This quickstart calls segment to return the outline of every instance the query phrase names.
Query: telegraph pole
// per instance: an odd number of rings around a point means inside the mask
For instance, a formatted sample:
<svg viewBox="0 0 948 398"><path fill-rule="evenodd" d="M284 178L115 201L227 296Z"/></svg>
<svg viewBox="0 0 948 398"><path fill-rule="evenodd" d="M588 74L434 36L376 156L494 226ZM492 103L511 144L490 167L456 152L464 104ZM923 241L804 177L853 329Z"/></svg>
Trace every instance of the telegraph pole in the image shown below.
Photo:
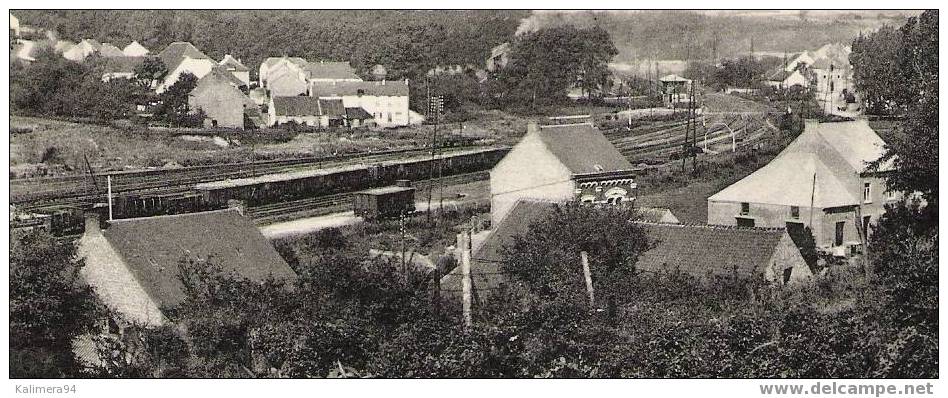
<svg viewBox="0 0 948 398"><path fill-rule="evenodd" d="M692 140L692 144L689 148L692 159L693 173L695 173L697 168L696 164L697 156L695 151L697 142L697 106L695 92L695 81L690 82L691 87L690 100L689 104L691 111Z"/></svg>

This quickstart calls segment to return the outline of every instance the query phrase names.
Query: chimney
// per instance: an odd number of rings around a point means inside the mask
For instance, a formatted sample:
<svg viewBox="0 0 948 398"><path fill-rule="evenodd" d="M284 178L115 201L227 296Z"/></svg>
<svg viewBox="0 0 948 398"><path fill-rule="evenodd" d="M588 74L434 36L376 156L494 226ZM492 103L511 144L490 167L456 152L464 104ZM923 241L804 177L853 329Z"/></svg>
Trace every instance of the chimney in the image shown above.
<svg viewBox="0 0 948 398"><path fill-rule="evenodd" d="M226 202L229 209L235 209L241 216L245 215L246 205L245 201L234 199L230 199Z"/></svg>
<svg viewBox="0 0 948 398"><path fill-rule="evenodd" d="M534 121L530 121L532 122L528 122L527 129L527 134L535 133L539 133L540 128L538 123Z"/></svg>
<svg viewBox="0 0 948 398"><path fill-rule="evenodd" d="M90 236L100 236L104 225L106 228L108 223L104 223L105 218L105 214L107 211L107 205L103 203L96 203L90 208L85 210L83 214L84 218L85 235Z"/></svg>

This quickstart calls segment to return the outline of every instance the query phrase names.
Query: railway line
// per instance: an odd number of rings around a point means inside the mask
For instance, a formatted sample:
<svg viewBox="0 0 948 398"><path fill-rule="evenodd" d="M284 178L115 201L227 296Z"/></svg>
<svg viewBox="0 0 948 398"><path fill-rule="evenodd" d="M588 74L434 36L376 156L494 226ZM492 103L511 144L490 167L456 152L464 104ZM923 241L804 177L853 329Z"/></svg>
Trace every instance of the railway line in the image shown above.
<svg viewBox="0 0 948 398"><path fill-rule="evenodd" d="M189 191L195 184L284 172L303 167L343 167L349 165L390 161L430 153L430 148L388 151L369 154L350 155L328 158L302 158L248 163L239 163L188 168L112 173L112 190L115 195L128 193L162 195L177 194ZM50 181L43 179L15 180L11 181L11 203L26 211L35 211L55 207L88 205L101 200L105 193L106 175L96 175L98 192L87 176L52 177ZM451 147L446 149L445 154L473 147Z"/></svg>
<svg viewBox="0 0 948 398"><path fill-rule="evenodd" d="M326 195L310 198L266 204L247 208L246 214L259 225L268 224L290 218L298 218L304 216L318 216L343 211L349 208L354 191L336 194ZM473 172L442 177L441 182L446 186L464 184L489 178L489 171L477 171ZM421 180L414 183L419 195L426 195L428 187L439 183L438 178L430 180Z"/></svg>

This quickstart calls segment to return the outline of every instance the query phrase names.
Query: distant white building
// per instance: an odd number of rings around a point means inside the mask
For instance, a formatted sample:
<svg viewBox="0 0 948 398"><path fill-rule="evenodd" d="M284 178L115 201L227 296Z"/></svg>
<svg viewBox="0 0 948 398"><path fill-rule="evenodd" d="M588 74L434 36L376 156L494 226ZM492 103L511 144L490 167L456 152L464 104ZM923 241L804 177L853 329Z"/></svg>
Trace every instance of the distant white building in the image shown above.
<svg viewBox="0 0 948 398"><path fill-rule="evenodd" d="M79 62L92 55L98 52L102 44L93 39L85 39L63 52L63 56L67 59L74 61Z"/></svg>
<svg viewBox="0 0 948 398"><path fill-rule="evenodd" d="M133 41L121 50L127 56L133 57L144 56L149 54L149 50L136 41Z"/></svg>
<svg viewBox="0 0 948 398"><path fill-rule="evenodd" d="M210 73L217 63L195 47L191 43L185 42L173 42L158 54L159 59L164 63L168 71L166 76L163 81L159 82L156 87L156 93L162 93L178 81L181 75L185 73L190 73L195 75L199 79Z"/></svg>
<svg viewBox="0 0 948 398"><path fill-rule="evenodd" d="M240 60L235 58L231 54L226 54L219 64L245 85L249 87L250 81L249 73L250 69L243 64Z"/></svg>
<svg viewBox="0 0 948 398"><path fill-rule="evenodd" d="M20 23L18 18L12 14L10 14L10 28L11 37L18 38L21 34Z"/></svg>

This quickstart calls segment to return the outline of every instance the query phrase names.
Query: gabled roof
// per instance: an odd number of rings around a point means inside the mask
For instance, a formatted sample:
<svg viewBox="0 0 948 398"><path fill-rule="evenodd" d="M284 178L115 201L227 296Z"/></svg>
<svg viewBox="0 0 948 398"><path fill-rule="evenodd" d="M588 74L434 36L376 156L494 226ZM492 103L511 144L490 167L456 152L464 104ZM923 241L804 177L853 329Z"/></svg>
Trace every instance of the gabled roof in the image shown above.
<svg viewBox="0 0 948 398"><path fill-rule="evenodd" d="M635 222L644 228L652 244L651 248L640 255L636 264L636 270L644 272L672 272L676 270L702 279L708 275L731 276L736 272L740 277L752 277L761 276L770 263L781 239L786 233L784 228L752 228L725 226L678 224L664 224Z"/></svg>
<svg viewBox="0 0 948 398"><path fill-rule="evenodd" d="M797 71L787 71L783 69L778 69L780 70L772 71L768 76L768 81L783 82L794 73Z"/></svg>
<svg viewBox="0 0 948 398"><path fill-rule="evenodd" d="M304 96L292 96L290 97L273 97L272 100L275 114L279 116L320 116L324 114L321 108L320 100L316 97Z"/></svg>
<svg viewBox="0 0 948 398"><path fill-rule="evenodd" d="M189 42L173 42L158 54L158 56L166 66L169 72L175 70L185 58L202 59L210 59L209 57L199 50Z"/></svg>
<svg viewBox="0 0 948 398"><path fill-rule="evenodd" d="M505 281L500 268L500 263L504 260L503 250L513 244L515 237L523 235L529 232L529 227L549 214L558 207L555 203L540 201L520 199L495 227L472 254L471 274L475 289L495 289ZM443 290L453 290L460 291L461 281L461 269L457 267L442 278L441 285Z"/></svg>
<svg viewBox="0 0 948 398"><path fill-rule="evenodd" d="M346 114L349 119L362 120L371 119L374 117L361 107L345 107Z"/></svg>
<svg viewBox="0 0 948 398"><path fill-rule="evenodd" d="M679 219L672 213L670 209L655 207L638 207L637 220L645 222L660 223L680 223Z"/></svg>
<svg viewBox="0 0 948 398"><path fill-rule="evenodd" d="M298 57L270 57L265 60L262 64L268 67L268 68L274 66L282 60L284 60L302 67L309 63L305 59Z"/></svg>
<svg viewBox="0 0 948 398"><path fill-rule="evenodd" d="M315 81L310 83L313 95L321 97L356 96L358 95L379 96L409 96L409 85L404 81L399 80L397 81L341 81L331 82Z"/></svg>
<svg viewBox="0 0 948 398"><path fill-rule="evenodd" d="M736 267L738 274L745 277L752 274L762 275L785 233L783 228L751 228L724 226L696 225L660 222L652 222L646 218L631 222L642 226L652 244L650 249L640 255L636 266L637 270L645 272L679 271L701 278L710 275L732 275ZM505 282L505 273L502 267L504 259L503 251L510 248L516 237L530 232L530 226L557 209L554 203L521 199L516 203L509 213L504 217L472 255L471 275L474 288L481 291L495 289ZM459 266L441 279L442 291L460 291L461 277Z"/></svg>
<svg viewBox="0 0 948 398"><path fill-rule="evenodd" d="M118 56L116 57L112 57L104 58L102 65L103 65L102 73L134 73L136 68L144 62L145 57L138 57Z"/></svg>
<svg viewBox="0 0 948 398"><path fill-rule="evenodd" d="M142 56L148 54L149 50L136 41L134 41L123 48L122 52L129 56Z"/></svg>
<svg viewBox="0 0 948 398"><path fill-rule="evenodd" d="M229 54L226 54L224 58L219 62L219 65L223 66L238 72L248 72L249 68L244 65L238 60L233 57Z"/></svg>
<svg viewBox="0 0 948 398"><path fill-rule="evenodd" d="M355 72L348 62L324 62L310 62L303 67L308 79L361 79Z"/></svg>
<svg viewBox="0 0 948 398"><path fill-rule="evenodd" d="M588 174L592 173L633 170L634 166L627 160L597 128L590 123L578 124L543 126L531 133L537 134L550 152L573 174Z"/></svg>
<svg viewBox="0 0 948 398"><path fill-rule="evenodd" d="M320 107L322 114L330 117L337 118L337 117L342 118L346 117L347 114L346 109L341 99L320 99Z"/></svg>
<svg viewBox="0 0 948 398"><path fill-rule="evenodd" d="M99 48L99 54L103 57L121 57L125 56L121 49L109 43L103 43Z"/></svg>
<svg viewBox="0 0 948 398"><path fill-rule="evenodd" d="M807 122L803 133L768 164L746 177L708 198L709 201L743 202L806 207L813 203L815 207L822 208L855 205L860 203L860 199L853 194L844 182L846 178L865 172L865 163L878 159L882 154L884 143L863 119L858 121L822 123ZM835 171L831 164L846 168L841 171ZM891 165L885 165L881 171L891 170ZM841 172L848 175L836 175Z"/></svg>
<svg viewBox="0 0 948 398"><path fill-rule="evenodd" d="M221 267L224 272L259 283L270 277L291 282L296 280L297 276L250 220L232 209L215 211L132 219L115 220L101 233L122 257L130 270L154 302L161 308L174 307L185 300L185 290L179 279L179 261L183 259L204 260Z"/></svg>
<svg viewBox="0 0 948 398"><path fill-rule="evenodd" d="M248 108L257 108L252 100L239 89L244 83L232 75L232 74L221 67L215 67L206 75L199 79L195 87L189 95L197 95L206 90L221 90L221 89L234 91L239 94L244 103L248 105Z"/></svg>

